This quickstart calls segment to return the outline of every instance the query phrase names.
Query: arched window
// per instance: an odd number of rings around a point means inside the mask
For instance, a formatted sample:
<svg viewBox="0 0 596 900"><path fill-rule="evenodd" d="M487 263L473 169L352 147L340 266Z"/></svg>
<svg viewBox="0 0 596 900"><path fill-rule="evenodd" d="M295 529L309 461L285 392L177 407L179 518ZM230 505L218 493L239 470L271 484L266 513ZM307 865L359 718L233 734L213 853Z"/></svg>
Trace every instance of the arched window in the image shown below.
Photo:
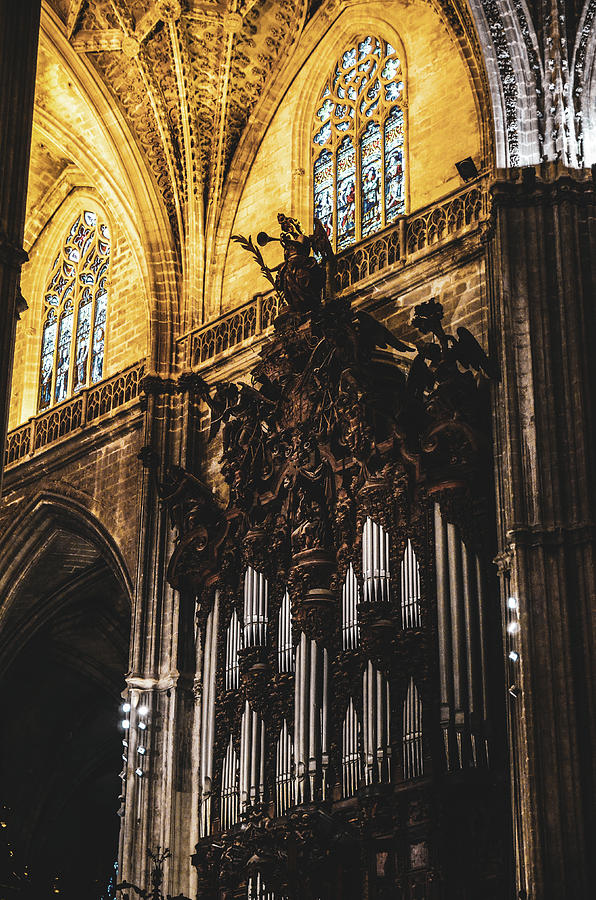
<svg viewBox="0 0 596 900"><path fill-rule="evenodd" d="M103 376L106 319L108 296L107 292L110 258L110 236L108 226L93 210L83 210L74 220L53 263L45 291L40 365L39 410L43 410L65 399L90 383L97 383Z"/></svg>
<svg viewBox="0 0 596 900"><path fill-rule="evenodd" d="M323 222L334 248L338 251L394 222L406 209L405 184L405 90L400 55L391 44L372 36L363 36L354 41L338 59L321 93L315 114L312 135L314 203L314 215Z"/></svg>

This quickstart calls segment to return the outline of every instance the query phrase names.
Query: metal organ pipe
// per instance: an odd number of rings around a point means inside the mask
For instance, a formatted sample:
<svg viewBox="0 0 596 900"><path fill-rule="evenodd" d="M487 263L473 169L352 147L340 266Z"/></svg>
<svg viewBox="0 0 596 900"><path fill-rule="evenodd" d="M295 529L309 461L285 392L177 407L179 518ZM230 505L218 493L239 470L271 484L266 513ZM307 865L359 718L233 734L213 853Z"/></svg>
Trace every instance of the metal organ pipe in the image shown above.
<svg viewBox="0 0 596 900"><path fill-rule="evenodd" d="M354 706L352 697L350 697L343 725L342 758L342 779L343 797L351 797L358 788L361 776L361 763L359 747L359 726L358 717Z"/></svg>
<svg viewBox="0 0 596 900"><path fill-rule="evenodd" d="M375 782L385 782L390 780L390 771L389 760L391 752L389 735L390 731L390 703L389 686L384 675L374 667L369 659L363 674L364 743L365 759L365 780L367 784Z"/></svg>
<svg viewBox="0 0 596 900"><path fill-rule="evenodd" d="M342 649L354 649L358 646L359 640L359 629L357 615L357 606L359 598L359 594L358 583L353 568L352 564L350 564L346 573L342 589Z"/></svg>
<svg viewBox="0 0 596 900"><path fill-rule="evenodd" d="M388 602L390 598L389 536L383 527L374 522L371 518L367 516L363 528L362 551L365 600L369 602Z"/></svg>
<svg viewBox="0 0 596 900"><path fill-rule="evenodd" d="M267 634L268 596L268 582L262 573L258 572L249 566L245 572L244 585L244 647L259 646L265 646Z"/></svg>
<svg viewBox="0 0 596 900"><path fill-rule="evenodd" d="M238 821L238 788L237 784L238 768L238 763L236 753L233 746L233 740L231 736L230 737L222 767L221 806L220 812L221 826L224 831L233 825Z"/></svg>
<svg viewBox="0 0 596 900"><path fill-rule="evenodd" d="M297 650L296 661L295 717L294 728L296 803L324 798L325 788L324 770L326 766L327 740L327 651L301 633L300 643Z"/></svg>
<svg viewBox="0 0 596 900"><path fill-rule="evenodd" d="M402 624L403 629L420 626L420 583L419 566L414 549L409 538L401 564L400 578L401 584L401 602Z"/></svg>
<svg viewBox="0 0 596 900"><path fill-rule="evenodd" d="M413 678L411 677L404 705L403 726L403 771L405 780L422 776L424 771L423 758L423 713L421 700Z"/></svg>
<svg viewBox="0 0 596 900"><path fill-rule="evenodd" d="M201 800L200 833L203 837L211 832L211 793L213 774L213 747L215 720L215 680L218 630L219 624L219 592L215 592L213 608L208 616L205 637L205 643L203 657L203 687L201 712L200 773L202 789Z"/></svg>
<svg viewBox="0 0 596 900"><path fill-rule="evenodd" d="M462 539L458 527L443 520L439 506L435 503L435 543L439 644L439 668L441 684L441 718L448 768L479 764L483 755L488 763L488 751L484 731L488 717L487 698L485 593L483 583L483 570L479 557Z"/></svg>

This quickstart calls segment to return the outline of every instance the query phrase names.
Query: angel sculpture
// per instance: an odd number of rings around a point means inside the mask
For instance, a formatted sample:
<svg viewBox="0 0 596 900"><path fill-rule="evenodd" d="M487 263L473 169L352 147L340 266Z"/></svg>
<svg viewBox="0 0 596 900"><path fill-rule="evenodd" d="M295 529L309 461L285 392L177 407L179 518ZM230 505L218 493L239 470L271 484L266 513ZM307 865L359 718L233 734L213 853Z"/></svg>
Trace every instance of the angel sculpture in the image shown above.
<svg viewBox="0 0 596 900"><path fill-rule="evenodd" d="M271 242L280 242L284 252L284 261L273 268L267 266L259 249L254 244L251 237L247 239L240 235L233 235L232 240L237 242L253 255L259 264L264 275L276 289L282 299L292 311L300 313L311 313L319 307L324 295L330 300L333 295L333 283L335 272L335 258L323 225L318 219L314 219L314 230L312 235L305 235L298 220L279 213L277 218L281 228L281 238L274 238L261 231L257 236L257 244L262 247Z"/></svg>
<svg viewBox="0 0 596 900"><path fill-rule="evenodd" d="M425 393L433 390L436 385L460 382L464 379L471 380L472 385L483 377L490 379L495 378L497 373L494 365L471 332L466 328L461 326L456 329L457 337L446 333L442 325L443 307L434 297L429 300L415 306L411 324L424 334L431 334L436 338L436 342L424 342L418 346L418 354L412 364L408 377L408 388L412 394L422 397Z"/></svg>

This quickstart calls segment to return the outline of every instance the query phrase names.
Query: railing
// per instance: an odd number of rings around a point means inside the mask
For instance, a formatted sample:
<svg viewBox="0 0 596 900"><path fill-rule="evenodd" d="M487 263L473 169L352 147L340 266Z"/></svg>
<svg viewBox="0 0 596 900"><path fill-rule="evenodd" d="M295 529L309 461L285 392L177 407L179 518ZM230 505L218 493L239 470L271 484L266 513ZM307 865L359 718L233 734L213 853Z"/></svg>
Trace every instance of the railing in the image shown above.
<svg viewBox="0 0 596 900"><path fill-rule="evenodd" d="M24 425L8 433L5 455L5 466L13 465L32 455L37 451L80 429L93 424L109 413L125 406L138 397L141 382L145 369L144 360L114 376L80 392L77 396L44 413L32 418Z"/></svg>
<svg viewBox="0 0 596 900"><path fill-rule="evenodd" d="M488 180L484 175L440 201L401 219L394 225L338 255L337 262L337 291L343 292L400 261L404 266L447 239L451 240L476 228L490 214ZM232 311L223 315L179 339L180 359L183 365L196 368L212 361L264 332L271 326L278 311L278 298L274 291L258 296Z"/></svg>

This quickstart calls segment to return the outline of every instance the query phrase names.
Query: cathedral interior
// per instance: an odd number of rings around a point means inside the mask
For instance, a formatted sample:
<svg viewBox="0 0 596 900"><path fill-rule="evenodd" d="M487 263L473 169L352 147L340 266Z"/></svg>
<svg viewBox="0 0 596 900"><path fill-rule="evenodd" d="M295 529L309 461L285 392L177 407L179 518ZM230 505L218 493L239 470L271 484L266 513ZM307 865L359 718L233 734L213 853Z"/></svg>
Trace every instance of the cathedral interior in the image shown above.
<svg viewBox="0 0 596 900"><path fill-rule="evenodd" d="M596 356L590 341L596 326L596 0L0 0L0 894L3 898L275 900L581 900L592 895L596 735L594 608L596 593Z"/></svg>

